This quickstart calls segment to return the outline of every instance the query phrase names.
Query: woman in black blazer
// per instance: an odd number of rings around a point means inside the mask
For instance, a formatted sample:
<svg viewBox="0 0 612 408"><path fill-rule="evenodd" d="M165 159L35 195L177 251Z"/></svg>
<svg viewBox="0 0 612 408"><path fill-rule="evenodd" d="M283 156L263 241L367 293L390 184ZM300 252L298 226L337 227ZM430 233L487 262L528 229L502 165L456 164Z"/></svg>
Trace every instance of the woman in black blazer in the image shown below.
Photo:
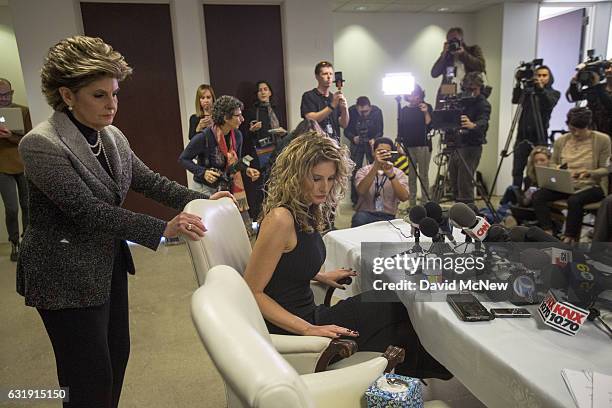
<svg viewBox="0 0 612 408"><path fill-rule="evenodd" d="M209 196L188 189L152 171L134 154L125 136L112 123L117 110L118 83L132 73L121 54L98 38L75 36L61 41L50 49L42 69L42 90L54 111L50 118L36 127L23 138L19 147L30 192L31 221L24 238L17 267L17 290L25 299L26 305L36 307L43 321L55 353L59 385L69 389L69 402L64 402L64 407L117 407L130 349L128 305L127 273L134 273L134 266L126 240L156 250L162 237L170 238L182 234L193 240L199 239L206 230L199 216L181 213L169 222L122 208L128 190L132 189L170 207L181 210L189 201ZM210 197L214 199L231 195L223 191Z"/></svg>

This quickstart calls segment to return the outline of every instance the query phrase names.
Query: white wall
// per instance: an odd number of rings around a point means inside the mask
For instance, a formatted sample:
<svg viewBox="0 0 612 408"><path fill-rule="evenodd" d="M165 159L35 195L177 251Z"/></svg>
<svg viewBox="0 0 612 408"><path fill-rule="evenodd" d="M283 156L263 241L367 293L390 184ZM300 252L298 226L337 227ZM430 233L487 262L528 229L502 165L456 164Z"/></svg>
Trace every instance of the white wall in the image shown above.
<svg viewBox="0 0 612 408"><path fill-rule="evenodd" d="M497 148L499 153L503 149L511 124L516 105L511 105L512 93L514 82L514 71L520 61L529 61L535 59L538 16L539 5L535 3L504 3L503 8L501 55L501 65L499 89L499 142ZM501 194L507 186L511 184L512 156L505 159L500 174L496 189L497 194ZM515 135L509 149L514 146Z"/></svg>
<svg viewBox="0 0 612 408"><path fill-rule="evenodd" d="M487 143L484 147L479 167L479 171L483 174L488 189L491 188L498 162L498 145L504 143L504 135L500 134L500 105L505 101L501 101L500 85L501 80L502 29L503 25L503 5L499 4L476 13L474 21L476 30L475 43L481 46L486 59L487 81L494 88L488 100L491 105L492 109L487 136Z"/></svg>

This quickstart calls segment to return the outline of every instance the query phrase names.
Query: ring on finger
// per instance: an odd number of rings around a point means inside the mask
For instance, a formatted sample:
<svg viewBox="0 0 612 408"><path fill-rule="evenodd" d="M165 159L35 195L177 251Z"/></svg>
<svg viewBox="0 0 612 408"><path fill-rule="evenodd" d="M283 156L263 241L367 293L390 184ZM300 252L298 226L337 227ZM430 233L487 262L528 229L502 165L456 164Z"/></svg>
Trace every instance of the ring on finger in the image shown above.
<svg viewBox="0 0 612 408"><path fill-rule="evenodd" d="M192 230L193 225L190 223L188 223L186 227L187 230L190 231Z"/></svg>

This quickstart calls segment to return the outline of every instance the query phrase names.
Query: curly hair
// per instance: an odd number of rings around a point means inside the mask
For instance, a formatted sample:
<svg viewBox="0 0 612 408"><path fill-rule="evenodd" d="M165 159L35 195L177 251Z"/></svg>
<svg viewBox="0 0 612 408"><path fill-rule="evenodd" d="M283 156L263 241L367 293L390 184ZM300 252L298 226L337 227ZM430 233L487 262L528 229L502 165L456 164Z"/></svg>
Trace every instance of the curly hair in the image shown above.
<svg viewBox="0 0 612 408"><path fill-rule="evenodd" d="M569 110L567 114L567 118L566 125L572 126L576 128L583 129L590 127L592 123L593 115L592 111L587 107L574 107Z"/></svg>
<svg viewBox="0 0 612 408"><path fill-rule="evenodd" d="M218 126L223 125L227 119L231 118L231 117L236 109L243 109L244 105L241 101L234 97L226 95L222 95L216 100L213 105L211 117L214 124Z"/></svg>
<svg viewBox="0 0 612 408"><path fill-rule="evenodd" d="M211 94L213 104L215 101L215 94L213 89L211 85L207 84L201 84L197 89L195 99L195 111L197 116L200 117L204 116L204 113L200 103L200 98L202 95L204 91L209 91Z"/></svg>
<svg viewBox="0 0 612 408"><path fill-rule="evenodd" d="M535 156L538 154L545 154L550 161L552 154L550 150L549 150L547 146L535 146L529 155L527 164L526 169L526 176L530 178L530 180L534 181L536 180L535 163Z"/></svg>
<svg viewBox="0 0 612 408"><path fill-rule="evenodd" d="M272 168L270 178L266 186L266 194L259 222L274 208L283 207L287 208L292 214L301 231L309 232L318 231L323 231L329 224L334 215L339 202L345 194L354 164L349 158L348 148L344 146L339 146L335 141L316 132L311 131L295 138L279 155ZM325 203L321 205L311 205L309 194L305 187L306 181L311 179L313 167L325 161L332 161L336 167L335 181Z"/></svg>
<svg viewBox="0 0 612 408"><path fill-rule="evenodd" d="M126 62L123 56L99 38L78 35L64 39L50 48L44 62L41 72L41 87L48 103L54 110L59 111L65 109L66 105L59 92L59 87L66 87L75 92L102 77L111 77L121 81L132 73L132 69Z"/></svg>

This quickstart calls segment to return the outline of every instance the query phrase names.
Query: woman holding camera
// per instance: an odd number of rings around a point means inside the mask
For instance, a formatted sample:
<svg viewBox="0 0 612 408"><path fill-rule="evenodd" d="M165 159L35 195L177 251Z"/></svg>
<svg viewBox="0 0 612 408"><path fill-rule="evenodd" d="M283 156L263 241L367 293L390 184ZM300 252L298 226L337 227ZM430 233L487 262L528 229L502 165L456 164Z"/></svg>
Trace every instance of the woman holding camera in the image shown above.
<svg viewBox="0 0 612 408"><path fill-rule="evenodd" d="M215 101L215 94L211 85L203 84L198 87L196 92L195 103L196 113L191 116L189 120L189 128L188 137L190 141L195 134L200 132L213 124L211 117L213 104Z"/></svg>
<svg viewBox="0 0 612 408"><path fill-rule="evenodd" d="M260 173L243 160L243 138L241 133L238 129L244 120L242 113L243 103L236 98L224 95L217 99L213 105L211 116L213 125L196 134L186 147L179 157L179 163L188 170L194 174L194 180L198 190L210 194L219 191L230 191L234 194L241 212L249 210L248 204L244 190L241 171L245 169L245 173L253 182L259 178Z"/></svg>
<svg viewBox="0 0 612 408"><path fill-rule="evenodd" d="M108 408L118 406L130 350L127 273L134 274L134 264L126 241L131 241L156 251L162 237L176 237L179 233L195 241L205 234L205 228L199 216L181 213L169 222L122 208L128 190L132 189L179 211L191 200L210 197L186 188L152 171L135 155L123 133L112 125L118 106L119 83L133 72L121 54L98 38L76 36L62 40L50 49L42 67L42 90L54 112L49 119L38 125L21 140L19 147L28 183L31 217L21 248L16 275L17 292L24 297L26 305L35 307L42 319L55 355L59 385L68 388L70 402L64 402L64 407ZM211 199L232 195L225 192L212 195Z"/></svg>

